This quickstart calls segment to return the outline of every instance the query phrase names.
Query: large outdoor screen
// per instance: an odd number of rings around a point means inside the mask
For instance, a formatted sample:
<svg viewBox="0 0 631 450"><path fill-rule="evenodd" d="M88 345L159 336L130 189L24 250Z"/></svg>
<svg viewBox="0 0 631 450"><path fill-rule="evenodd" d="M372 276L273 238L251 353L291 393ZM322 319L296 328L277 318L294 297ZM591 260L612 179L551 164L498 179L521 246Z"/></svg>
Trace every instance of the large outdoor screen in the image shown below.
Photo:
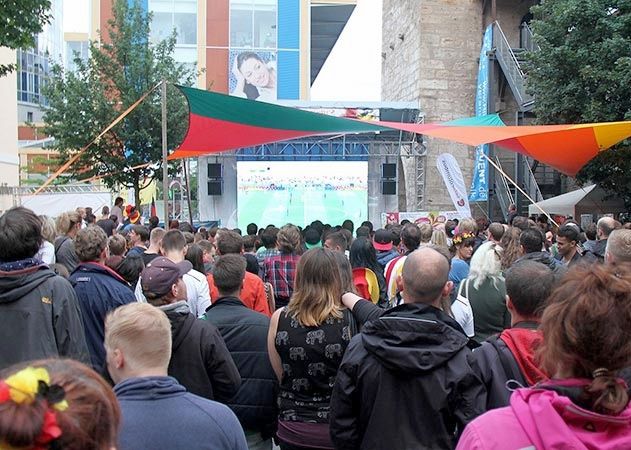
<svg viewBox="0 0 631 450"><path fill-rule="evenodd" d="M238 226L243 230L248 223L255 222L260 228L272 224L280 227L287 223L304 226L317 219L334 226L340 224L347 218L358 224L367 219L367 162L327 162L317 161L297 162L293 161L283 162L250 161L237 163L238 215Z"/></svg>

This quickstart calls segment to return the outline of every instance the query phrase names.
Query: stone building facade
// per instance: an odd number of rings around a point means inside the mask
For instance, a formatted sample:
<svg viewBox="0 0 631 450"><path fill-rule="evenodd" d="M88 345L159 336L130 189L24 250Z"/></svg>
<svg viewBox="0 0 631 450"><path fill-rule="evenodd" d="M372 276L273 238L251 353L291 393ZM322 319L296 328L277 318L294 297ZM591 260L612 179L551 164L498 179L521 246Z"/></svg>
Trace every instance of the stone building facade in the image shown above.
<svg viewBox="0 0 631 450"><path fill-rule="evenodd" d="M474 110L478 65L483 34L487 25L493 21L493 12L512 46L519 47L519 24L535 1L518 0L383 0L382 101L417 101L427 123L447 121L474 115ZM471 182L475 152L472 147L433 138L425 138L426 153L424 182L417 182L411 158L402 158L400 184L400 210L453 210L453 205L436 166L436 156L445 152L453 154L460 165L466 184ZM501 76L497 76L498 84L492 87L496 92L495 111L504 111L509 123L513 117L510 94L501 83ZM417 202L419 188L425 191L421 193L422 202Z"/></svg>

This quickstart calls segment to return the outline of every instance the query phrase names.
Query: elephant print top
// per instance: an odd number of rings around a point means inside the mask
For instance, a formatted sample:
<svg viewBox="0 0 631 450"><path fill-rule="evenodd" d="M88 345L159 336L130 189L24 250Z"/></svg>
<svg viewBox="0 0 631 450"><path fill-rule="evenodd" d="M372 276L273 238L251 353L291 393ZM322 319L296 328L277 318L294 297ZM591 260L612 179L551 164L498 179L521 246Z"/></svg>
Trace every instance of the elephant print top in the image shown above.
<svg viewBox="0 0 631 450"><path fill-rule="evenodd" d="M280 314L275 342L275 346L282 362L283 372L279 393L279 420L286 421L320 423L329 423L329 405L335 378L345 350L350 341L353 317L348 310L344 310L343 318L330 317L318 327L304 327L284 311Z"/></svg>

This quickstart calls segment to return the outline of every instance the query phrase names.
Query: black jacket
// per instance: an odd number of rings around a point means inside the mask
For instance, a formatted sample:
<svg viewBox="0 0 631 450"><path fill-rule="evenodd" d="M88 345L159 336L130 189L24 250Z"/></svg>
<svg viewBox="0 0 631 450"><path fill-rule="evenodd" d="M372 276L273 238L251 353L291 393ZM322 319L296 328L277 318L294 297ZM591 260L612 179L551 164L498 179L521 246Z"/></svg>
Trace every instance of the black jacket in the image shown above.
<svg viewBox="0 0 631 450"><path fill-rule="evenodd" d="M602 240L597 240L593 247L593 251L586 253L592 255L594 259L600 262L603 262L604 260L606 249L607 243L607 239L600 239Z"/></svg>
<svg viewBox="0 0 631 450"><path fill-rule="evenodd" d="M190 392L208 399L225 402L234 396L241 383L241 378L232 358L217 328L209 322L198 319L189 312L179 312L171 310L165 311L171 323L172 335L172 355L169 365L168 374L176 379Z"/></svg>
<svg viewBox="0 0 631 450"><path fill-rule="evenodd" d="M462 431L464 425L483 412L483 385L473 373L467 361L470 351L467 346L468 340L454 320L438 309L428 305L416 304L404 304L385 312L379 319L367 322L359 335L353 338L344 356L337 378L331 403L331 437L337 449L433 449L452 448L456 441L457 432Z"/></svg>
<svg viewBox="0 0 631 450"><path fill-rule="evenodd" d="M536 252L528 253L516 260L514 264L524 260L528 260L538 262L543 264L549 267L552 271L555 277L559 278L563 276L567 271L567 267L560 261L558 261L547 252Z"/></svg>
<svg viewBox="0 0 631 450"><path fill-rule="evenodd" d="M15 363L45 358L66 357L89 363L90 359L88 351L77 297L70 283L65 279L57 275L45 265L9 272L0 271L0 356L0 369L5 368Z"/></svg>
<svg viewBox="0 0 631 450"><path fill-rule="evenodd" d="M485 386L485 396L486 410L509 406L509 400L513 390L520 387L528 387L529 385L521 371L512 352L504 341L497 335L491 337L469 355L468 359L473 370L482 381ZM523 322L512 327L533 330L537 329L538 324L533 322Z"/></svg>
<svg viewBox="0 0 631 450"><path fill-rule="evenodd" d="M270 320L267 316L249 309L236 297L220 297L207 309L204 319L216 326L219 330L232 357L239 371L242 381L241 387L235 396L227 401L227 405L233 410L245 430L262 432L266 436L271 436L275 433L277 415L276 398L278 387L278 381L270 362L267 347L267 337Z"/></svg>

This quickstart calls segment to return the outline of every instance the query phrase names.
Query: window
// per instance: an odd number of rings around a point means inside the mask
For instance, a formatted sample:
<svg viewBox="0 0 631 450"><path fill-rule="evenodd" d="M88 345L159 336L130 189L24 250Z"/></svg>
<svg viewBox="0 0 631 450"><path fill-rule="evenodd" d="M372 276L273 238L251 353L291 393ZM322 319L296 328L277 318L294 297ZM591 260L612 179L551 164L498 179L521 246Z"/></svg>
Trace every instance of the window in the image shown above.
<svg viewBox="0 0 631 450"><path fill-rule="evenodd" d="M152 21L151 25L150 36L150 41L155 44L159 43L159 42L168 38L171 34L173 32L172 15L171 13L158 12L154 12Z"/></svg>
<svg viewBox="0 0 631 450"><path fill-rule="evenodd" d="M174 13L173 17L174 21L174 27L177 33L176 44L196 44L197 22L197 18L196 14L184 13Z"/></svg>
<svg viewBox="0 0 631 450"><path fill-rule="evenodd" d="M87 63L89 51L89 42L85 41L68 41L66 44L66 62L65 66L68 71L77 71L77 66L74 59L78 58ZM47 71L48 61L44 59L43 63L44 67L44 71Z"/></svg>
<svg viewBox="0 0 631 450"><path fill-rule="evenodd" d="M248 48L275 49L277 46L277 0L231 0L230 5L230 47L237 48Z"/></svg>
<svg viewBox="0 0 631 450"><path fill-rule="evenodd" d="M252 24L253 11L249 10L235 9L231 9L230 22L230 47L253 47Z"/></svg>
<svg viewBox="0 0 631 450"><path fill-rule="evenodd" d="M29 111L27 113L27 122L32 123L33 121L33 112Z"/></svg>
<svg viewBox="0 0 631 450"><path fill-rule="evenodd" d="M49 76L48 64L46 62L47 56L41 54L35 49L18 50L17 60L18 64L17 97L19 101L30 103L46 105L47 103L45 98L41 97L41 88L46 82Z"/></svg>
<svg viewBox="0 0 631 450"><path fill-rule="evenodd" d="M169 37L175 29L177 34L176 43L186 45L195 45L197 42L197 0L150 0L148 6L153 15L150 34L150 39L152 43L156 43Z"/></svg>

